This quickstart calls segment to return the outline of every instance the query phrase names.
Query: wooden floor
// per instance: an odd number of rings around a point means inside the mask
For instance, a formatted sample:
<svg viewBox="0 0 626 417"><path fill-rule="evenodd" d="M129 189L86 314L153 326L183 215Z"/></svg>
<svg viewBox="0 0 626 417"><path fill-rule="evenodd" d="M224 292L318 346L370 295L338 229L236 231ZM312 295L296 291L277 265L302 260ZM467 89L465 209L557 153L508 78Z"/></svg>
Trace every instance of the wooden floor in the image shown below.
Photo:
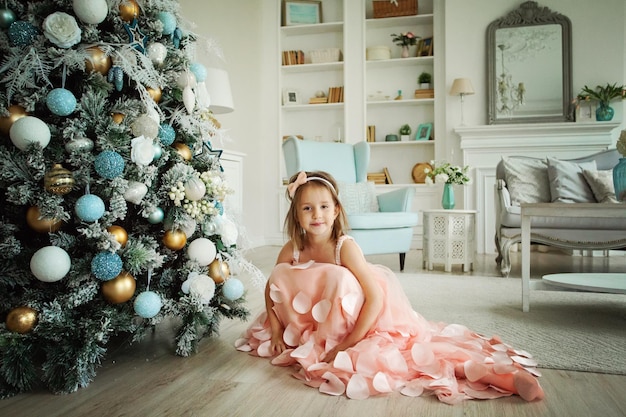
<svg viewBox="0 0 626 417"><path fill-rule="evenodd" d="M549 370L544 370L540 381L547 395L543 401L527 403L517 397L483 401L473 400L454 406L439 403L434 397L409 398L397 393L375 397L361 401L324 395L292 378L290 369L272 366L265 360L234 350L233 343L245 328L247 323L227 320L222 323L220 337L204 340L194 356L183 358L173 355L172 332L167 326L159 326L154 334L137 345L117 349L109 353L93 382L86 388L72 394L55 396L43 389L0 401L0 416L209 416L213 417L224 416L339 416L343 417L390 416L479 417L496 416L586 417L591 416L614 417L626 416L626 376ZM604 270L626 272L624 256L607 258L573 257L561 254L533 252L531 273L533 277L552 272ZM246 257L267 272L274 262L278 247L263 247L251 251ZM474 271L468 274L498 276L493 256L479 256ZM407 255L406 271L421 271L421 252L413 251ZM263 308L262 294L250 288L248 298L250 310L257 312ZM397 256L385 255L370 260L397 269ZM512 277L520 277L518 253L513 255Z"/></svg>

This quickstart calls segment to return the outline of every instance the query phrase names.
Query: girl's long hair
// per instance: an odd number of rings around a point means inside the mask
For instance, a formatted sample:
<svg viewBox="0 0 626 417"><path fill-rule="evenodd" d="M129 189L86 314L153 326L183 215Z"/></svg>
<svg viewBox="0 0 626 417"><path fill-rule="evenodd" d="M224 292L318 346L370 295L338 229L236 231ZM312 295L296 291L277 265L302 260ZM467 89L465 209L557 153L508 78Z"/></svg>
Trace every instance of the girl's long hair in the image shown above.
<svg viewBox="0 0 626 417"><path fill-rule="evenodd" d="M343 235L348 228L347 216L338 196L337 189L337 183L331 175L323 171L306 171L307 178L314 177L322 178L332 184L331 188L326 182L317 180L310 180L298 187L292 199L286 191L287 199L292 201L284 222L284 229L287 236L289 237L299 250L303 250L306 236L305 231L299 224L297 208L299 204L303 189L307 187L324 187L331 193L334 203L338 208L338 214L334 222L331 238L336 241L339 237ZM293 183L296 179L299 173L290 177L289 184Z"/></svg>

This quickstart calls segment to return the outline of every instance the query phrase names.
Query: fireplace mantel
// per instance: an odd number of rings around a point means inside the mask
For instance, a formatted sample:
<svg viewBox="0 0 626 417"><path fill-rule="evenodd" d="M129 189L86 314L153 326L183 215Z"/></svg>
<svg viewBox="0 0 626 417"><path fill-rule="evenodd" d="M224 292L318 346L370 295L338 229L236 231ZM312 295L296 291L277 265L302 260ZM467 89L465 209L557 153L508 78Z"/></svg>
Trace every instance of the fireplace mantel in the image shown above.
<svg viewBox="0 0 626 417"><path fill-rule="evenodd" d="M550 123L467 126L455 128L454 132L460 137L460 146L463 157L463 165L469 165L473 181L464 194L464 208L478 211L476 222L476 240L478 253L495 253L493 239L495 234L494 207L495 167L503 156L520 155L543 157L549 156L565 159L575 158L603 150L613 146L615 142L614 130L622 123L612 122L566 123Z"/></svg>

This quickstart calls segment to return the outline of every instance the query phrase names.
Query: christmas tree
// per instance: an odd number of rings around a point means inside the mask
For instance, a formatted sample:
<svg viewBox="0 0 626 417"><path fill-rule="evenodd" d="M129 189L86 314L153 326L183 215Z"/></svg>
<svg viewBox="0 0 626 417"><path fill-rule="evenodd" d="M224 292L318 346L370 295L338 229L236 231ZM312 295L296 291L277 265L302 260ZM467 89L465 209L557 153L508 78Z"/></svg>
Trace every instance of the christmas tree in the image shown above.
<svg viewBox="0 0 626 417"><path fill-rule="evenodd" d="M252 270L237 246L239 230L222 203L230 191L219 162L220 151L212 147L223 132L210 110L210 100L205 87L206 68L196 60L198 44L221 57L221 52L210 40L202 39L186 28L175 0L5 0L0 12L0 184L2 203L0 226L0 398L29 390L42 383L55 393L70 393L91 383L113 337L135 342L160 321L170 320L177 326L176 353L183 356L191 355L202 337L217 334L221 318L247 318L244 285L235 275Z"/></svg>

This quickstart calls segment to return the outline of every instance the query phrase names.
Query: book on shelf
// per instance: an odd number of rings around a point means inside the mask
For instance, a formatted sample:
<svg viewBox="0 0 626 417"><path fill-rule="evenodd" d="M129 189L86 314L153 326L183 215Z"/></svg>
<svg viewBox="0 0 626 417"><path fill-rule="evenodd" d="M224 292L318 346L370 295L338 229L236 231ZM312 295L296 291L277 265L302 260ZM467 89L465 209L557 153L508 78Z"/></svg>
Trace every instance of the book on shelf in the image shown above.
<svg viewBox="0 0 626 417"><path fill-rule="evenodd" d="M367 176L367 180L376 184L385 184L386 182L385 174L382 172L378 173L368 173Z"/></svg>
<svg viewBox="0 0 626 417"><path fill-rule="evenodd" d="M311 97L309 100L309 104L323 104L328 103L328 97Z"/></svg>
<svg viewBox="0 0 626 417"><path fill-rule="evenodd" d="M386 184L393 184L390 174L387 167L386 166L383 170L385 176L386 182Z"/></svg>
<svg viewBox="0 0 626 417"><path fill-rule="evenodd" d="M339 103L343 102L343 86L338 86L340 87L331 87L329 88L328 97L328 103Z"/></svg>
<svg viewBox="0 0 626 417"><path fill-rule="evenodd" d="M376 140L376 126L374 125L370 125L368 126L367 127L367 142L375 142Z"/></svg>
<svg viewBox="0 0 626 417"><path fill-rule="evenodd" d="M282 52L282 66L304 64L304 52L301 50L287 50Z"/></svg>

